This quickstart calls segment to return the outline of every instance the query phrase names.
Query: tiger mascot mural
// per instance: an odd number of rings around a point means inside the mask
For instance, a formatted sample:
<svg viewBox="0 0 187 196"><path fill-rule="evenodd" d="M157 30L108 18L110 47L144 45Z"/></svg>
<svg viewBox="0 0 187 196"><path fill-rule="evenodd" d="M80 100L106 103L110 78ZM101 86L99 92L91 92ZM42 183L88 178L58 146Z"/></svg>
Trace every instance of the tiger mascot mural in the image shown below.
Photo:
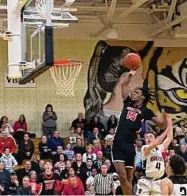
<svg viewBox="0 0 187 196"><path fill-rule="evenodd" d="M114 89L122 74L129 71L122 65L124 56L130 52L138 52L142 59L141 75L142 81L142 85L151 87L155 94L155 100L148 104L148 107L154 111L157 114L163 110L171 114L175 124L177 124L182 120L187 119L187 48L156 48L153 46L153 42L135 42L125 41L111 42L99 41L96 45L90 61L87 78L88 88L85 95L84 100L85 113L88 121L96 115L100 117L101 121L105 121L105 124L111 114L115 114L117 117L120 112L120 107L117 107L117 101L114 105L111 113L111 102L114 98ZM141 85L140 79L136 79L134 82Z"/></svg>
<svg viewBox="0 0 187 196"><path fill-rule="evenodd" d="M179 55L179 51L175 50L177 51L172 52L172 49L162 48L155 48L152 56L147 66L146 76L144 80L144 83L150 86L154 90L155 94L155 100L152 105L149 102L148 106L155 112L164 110L172 116L174 124L176 125L182 120L186 120L187 118L187 103L187 49L186 52L186 57ZM179 56L176 58L177 53Z"/></svg>

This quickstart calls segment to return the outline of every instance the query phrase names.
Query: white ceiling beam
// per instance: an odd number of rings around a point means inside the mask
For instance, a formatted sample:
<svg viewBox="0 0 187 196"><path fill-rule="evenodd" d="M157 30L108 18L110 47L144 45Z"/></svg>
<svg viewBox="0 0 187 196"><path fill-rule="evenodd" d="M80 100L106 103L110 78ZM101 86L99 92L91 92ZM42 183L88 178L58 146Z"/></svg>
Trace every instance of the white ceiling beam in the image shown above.
<svg viewBox="0 0 187 196"><path fill-rule="evenodd" d="M78 11L86 11L90 12L93 11L102 12L106 12L110 9L109 8L102 6L71 6L71 8L77 8ZM142 13L142 12L144 13L149 11L150 13L153 12L159 12L168 11L168 9L164 8L158 8L154 10L147 8L137 8L137 9L133 11L135 12ZM125 10L129 9L129 7L116 7L115 10L115 12L121 12ZM0 11L2 8L2 10L7 9L7 6L5 5L1 5L0 7ZM54 9L55 11L59 11L62 9L60 8L55 7ZM30 7L29 7L26 9L34 9Z"/></svg>
<svg viewBox="0 0 187 196"><path fill-rule="evenodd" d="M154 37L159 34L162 33L162 32L167 30L173 26L178 24L187 19L187 15L183 15L185 16L181 16L179 17L175 20L171 22L164 27L158 29L154 32L151 33L146 37L150 38Z"/></svg>
<svg viewBox="0 0 187 196"><path fill-rule="evenodd" d="M74 0L66 0L65 2L61 7L61 8L64 7L69 7L76 1Z"/></svg>
<svg viewBox="0 0 187 196"><path fill-rule="evenodd" d="M106 0L100 0L95 0L95 4L94 5L92 0L75 0L75 3L74 1L73 6L93 6L91 5L96 6L106 6ZM118 6L121 7L128 7L132 4L129 2L126 1L128 0L119 0L118 2ZM65 0L55 0L55 6L57 7L61 7L63 4ZM109 7L111 1L111 0L110 1L108 0L107 0L108 2L107 8L108 7ZM33 1L35 0L31 0Z"/></svg>
<svg viewBox="0 0 187 196"><path fill-rule="evenodd" d="M109 24L112 20L115 9L117 1L118 0L112 0L112 2L111 2L108 14L108 17L107 20Z"/></svg>
<svg viewBox="0 0 187 196"><path fill-rule="evenodd" d="M169 8L157 8L153 9L149 9L147 13L150 14L150 13L159 12L169 12Z"/></svg>
<svg viewBox="0 0 187 196"><path fill-rule="evenodd" d="M107 25L105 26L104 26L100 29L94 33L93 33L89 36L93 37L96 37L103 33L105 31L111 26Z"/></svg>
<svg viewBox="0 0 187 196"><path fill-rule="evenodd" d="M175 10L176 4L177 6L177 0L172 0L168 14L166 19L166 23L169 23L172 19L173 14Z"/></svg>
<svg viewBox="0 0 187 196"><path fill-rule="evenodd" d="M119 19L120 18L124 18L125 17L134 11L146 2L148 0L138 0L140 1L136 1L138 2L136 3L131 6L117 17Z"/></svg>
<svg viewBox="0 0 187 196"><path fill-rule="evenodd" d="M110 9L104 6L74 6L74 5L70 7L73 9L77 9L78 12L106 12ZM158 8L153 11L151 10L153 9L145 8L138 8L132 12L141 13L145 13L160 12L169 11L169 9L163 8ZM122 12L129 9L129 7L116 7L115 10L115 12ZM52 10L59 12L61 11L61 8L56 7ZM35 8L27 6L26 10L32 10ZM4 6L1 8L6 9L7 9L7 6Z"/></svg>
<svg viewBox="0 0 187 196"><path fill-rule="evenodd" d="M71 6L71 8L77 8L77 11L83 12L83 11L87 12L85 11L90 12L106 12L110 9L108 7L102 6L73 6L75 5ZM146 13L151 9L147 8L138 8L133 11L135 12ZM116 7L115 10L115 12L121 12L125 11L129 9L129 7ZM157 10L156 8L155 12L167 11L165 10L167 9L159 9ZM60 11L60 8L56 7L53 9L56 11Z"/></svg>
<svg viewBox="0 0 187 196"><path fill-rule="evenodd" d="M91 34L92 37L98 36L99 35L105 31L110 27L111 27L111 23L113 18L113 15L114 13L117 0L112 0L109 8L107 20L106 22L104 19L100 14L96 13L98 17L104 26L100 29L94 33Z"/></svg>
<svg viewBox="0 0 187 196"><path fill-rule="evenodd" d="M104 26L107 26L108 24L108 23L103 17L100 13L96 12L96 14L99 19Z"/></svg>
<svg viewBox="0 0 187 196"><path fill-rule="evenodd" d="M162 26L160 27L164 27L165 25L162 21L158 19L158 17L154 15L154 13L149 14Z"/></svg>

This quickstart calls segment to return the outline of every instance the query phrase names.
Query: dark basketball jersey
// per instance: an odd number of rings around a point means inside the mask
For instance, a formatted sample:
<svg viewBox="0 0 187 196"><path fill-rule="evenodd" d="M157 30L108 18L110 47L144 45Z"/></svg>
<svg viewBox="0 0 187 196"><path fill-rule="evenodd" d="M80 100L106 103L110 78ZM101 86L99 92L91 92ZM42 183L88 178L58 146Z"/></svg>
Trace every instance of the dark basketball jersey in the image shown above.
<svg viewBox="0 0 187 196"><path fill-rule="evenodd" d="M114 140L114 144L115 142L120 144L124 142L129 143L134 143L136 139L136 133L141 127L141 121L144 120L150 120L155 116L153 112L149 109L145 107L143 107L139 109L134 107L134 105L130 98L128 97L124 102L123 110L122 111L119 122L116 132Z"/></svg>
<svg viewBox="0 0 187 196"><path fill-rule="evenodd" d="M41 195L53 195L55 194L55 190L54 189L55 183L57 180L61 180L60 176L58 174L52 173L51 175L47 175L44 173L42 173L38 178L37 183L42 183L42 190Z"/></svg>
<svg viewBox="0 0 187 196"><path fill-rule="evenodd" d="M187 177L185 176L178 176L172 175L174 176L170 176L169 178L172 182L174 186L173 189L173 191L171 195L174 196L186 196L187 194Z"/></svg>

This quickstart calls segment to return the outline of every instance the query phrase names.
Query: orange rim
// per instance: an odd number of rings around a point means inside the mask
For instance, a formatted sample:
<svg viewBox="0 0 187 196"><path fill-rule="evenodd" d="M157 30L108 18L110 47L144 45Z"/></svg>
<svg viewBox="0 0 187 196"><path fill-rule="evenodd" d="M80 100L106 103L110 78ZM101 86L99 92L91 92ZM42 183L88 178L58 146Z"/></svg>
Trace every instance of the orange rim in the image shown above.
<svg viewBox="0 0 187 196"><path fill-rule="evenodd" d="M79 60L69 59L63 59L61 60L54 60L54 66L59 67L66 65L73 66L79 66L81 62L82 64L83 62Z"/></svg>

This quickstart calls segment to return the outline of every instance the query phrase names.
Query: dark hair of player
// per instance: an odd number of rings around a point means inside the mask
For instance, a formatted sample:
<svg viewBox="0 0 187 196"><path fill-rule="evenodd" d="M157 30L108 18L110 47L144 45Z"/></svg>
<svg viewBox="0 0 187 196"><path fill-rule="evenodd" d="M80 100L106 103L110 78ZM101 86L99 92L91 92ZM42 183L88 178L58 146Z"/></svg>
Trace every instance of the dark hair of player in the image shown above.
<svg viewBox="0 0 187 196"><path fill-rule="evenodd" d="M151 134L155 136L155 139L157 137L155 132L150 130L148 131L143 135L146 136L147 134Z"/></svg>
<svg viewBox="0 0 187 196"><path fill-rule="evenodd" d="M143 96L145 97L144 104L145 105L147 105L148 102L152 102L155 98L155 96L153 92L152 92L150 88L146 87L139 87L141 88L137 88L142 91Z"/></svg>
<svg viewBox="0 0 187 196"><path fill-rule="evenodd" d="M178 155L174 155L170 158L170 162L169 163L172 170L175 175L184 175L186 171L186 165L184 159Z"/></svg>

